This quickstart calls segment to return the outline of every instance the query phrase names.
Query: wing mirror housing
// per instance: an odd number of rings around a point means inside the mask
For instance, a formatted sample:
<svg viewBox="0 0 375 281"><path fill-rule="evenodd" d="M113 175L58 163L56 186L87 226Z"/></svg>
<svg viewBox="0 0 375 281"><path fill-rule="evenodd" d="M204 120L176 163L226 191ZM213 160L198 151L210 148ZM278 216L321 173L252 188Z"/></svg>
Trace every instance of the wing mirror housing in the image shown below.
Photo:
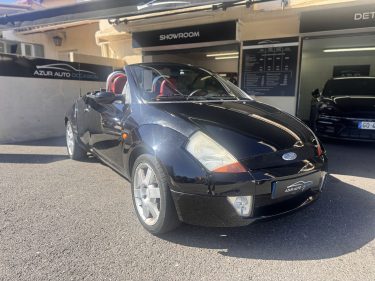
<svg viewBox="0 0 375 281"><path fill-rule="evenodd" d="M321 94L319 90L320 89L315 89L312 93L312 97L315 98L317 98L321 96Z"/></svg>

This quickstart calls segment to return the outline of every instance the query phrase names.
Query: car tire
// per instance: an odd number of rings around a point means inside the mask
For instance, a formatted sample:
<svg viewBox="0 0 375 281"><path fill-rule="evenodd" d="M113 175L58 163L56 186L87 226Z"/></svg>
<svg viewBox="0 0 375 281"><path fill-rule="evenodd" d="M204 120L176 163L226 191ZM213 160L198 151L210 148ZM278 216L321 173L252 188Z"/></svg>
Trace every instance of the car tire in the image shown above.
<svg viewBox="0 0 375 281"><path fill-rule="evenodd" d="M162 234L173 230L179 226L181 222L179 221L176 210L169 187L167 175L163 168L154 156L145 154L138 157L133 165L131 186L134 209L140 222L146 230L155 235Z"/></svg>
<svg viewBox="0 0 375 281"><path fill-rule="evenodd" d="M83 159L87 157L87 152L83 149L80 146L77 142L76 137L72 128L72 125L70 121L67 121L66 126L66 137L67 149L69 157L74 160L79 160Z"/></svg>

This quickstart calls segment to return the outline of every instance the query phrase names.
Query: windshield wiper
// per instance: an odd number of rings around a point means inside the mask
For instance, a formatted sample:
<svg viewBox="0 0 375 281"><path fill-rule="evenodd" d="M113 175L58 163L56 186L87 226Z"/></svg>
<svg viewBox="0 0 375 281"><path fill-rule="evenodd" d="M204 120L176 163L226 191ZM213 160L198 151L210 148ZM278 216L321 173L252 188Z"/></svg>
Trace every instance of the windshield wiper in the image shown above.
<svg viewBox="0 0 375 281"><path fill-rule="evenodd" d="M154 98L150 99L153 101L194 101L215 100L220 101L227 100L231 100L235 101L239 100L238 98L230 96L190 96L192 97L176 95L174 96L158 96Z"/></svg>
<svg viewBox="0 0 375 281"><path fill-rule="evenodd" d="M187 96L179 95L175 95L173 96L158 96L154 98L150 99L153 101L176 101L187 100Z"/></svg>
<svg viewBox="0 0 375 281"><path fill-rule="evenodd" d="M231 96L207 96L209 97L205 97L205 99L210 100L238 100L238 98Z"/></svg>

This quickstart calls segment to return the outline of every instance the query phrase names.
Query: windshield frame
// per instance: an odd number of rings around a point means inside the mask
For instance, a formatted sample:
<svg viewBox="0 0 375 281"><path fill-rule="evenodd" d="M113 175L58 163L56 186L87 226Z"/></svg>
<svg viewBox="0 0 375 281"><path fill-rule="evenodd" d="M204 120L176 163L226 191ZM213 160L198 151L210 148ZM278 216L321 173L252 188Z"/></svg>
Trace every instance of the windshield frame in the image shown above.
<svg viewBox="0 0 375 281"><path fill-rule="evenodd" d="M322 92L322 96L326 98L335 97L354 96L352 97L369 96L375 96L375 77L351 77L331 79L327 81L324 87ZM359 84L365 81L369 81L368 84L374 86L374 90L372 94L368 93L363 93L363 89L360 89ZM346 88L347 84L354 84L348 89ZM339 87L345 90L342 92L337 91ZM359 89L357 94L352 88ZM329 94L327 93L332 91L336 90L336 92ZM371 86L370 89L366 90L371 92ZM341 81L343 85L339 85Z"/></svg>

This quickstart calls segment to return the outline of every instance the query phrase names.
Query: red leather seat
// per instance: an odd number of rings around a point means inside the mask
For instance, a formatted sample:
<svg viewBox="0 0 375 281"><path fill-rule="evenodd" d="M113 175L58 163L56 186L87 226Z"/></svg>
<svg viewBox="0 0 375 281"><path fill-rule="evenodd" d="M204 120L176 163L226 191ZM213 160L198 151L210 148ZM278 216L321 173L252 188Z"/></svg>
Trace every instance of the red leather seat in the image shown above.
<svg viewBox="0 0 375 281"><path fill-rule="evenodd" d="M175 95L176 91L176 79L174 78L169 78L163 80L160 87L160 91L159 96L170 96Z"/></svg>
<svg viewBox="0 0 375 281"><path fill-rule="evenodd" d="M155 96L158 96L160 93L161 85L164 80L165 79L161 76L158 76L154 78L152 84L152 91Z"/></svg>

